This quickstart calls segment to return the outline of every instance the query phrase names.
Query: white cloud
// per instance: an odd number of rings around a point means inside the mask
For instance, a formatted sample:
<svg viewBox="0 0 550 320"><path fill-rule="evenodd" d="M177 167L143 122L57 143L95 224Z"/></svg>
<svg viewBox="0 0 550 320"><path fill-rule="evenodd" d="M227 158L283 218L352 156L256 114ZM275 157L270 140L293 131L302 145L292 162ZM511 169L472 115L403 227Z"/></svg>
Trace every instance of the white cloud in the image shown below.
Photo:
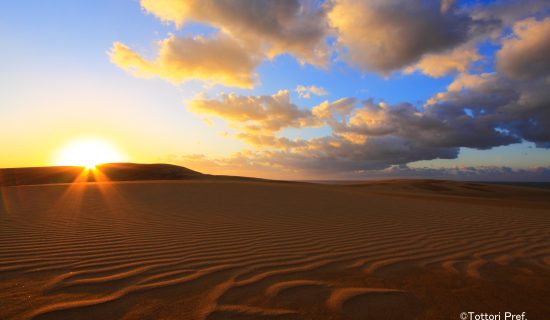
<svg viewBox="0 0 550 320"><path fill-rule="evenodd" d="M295 90L300 98L307 99L311 98L312 93L313 94L319 96L324 96L328 95L328 93L324 88L313 85L310 86L298 85Z"/></svg>

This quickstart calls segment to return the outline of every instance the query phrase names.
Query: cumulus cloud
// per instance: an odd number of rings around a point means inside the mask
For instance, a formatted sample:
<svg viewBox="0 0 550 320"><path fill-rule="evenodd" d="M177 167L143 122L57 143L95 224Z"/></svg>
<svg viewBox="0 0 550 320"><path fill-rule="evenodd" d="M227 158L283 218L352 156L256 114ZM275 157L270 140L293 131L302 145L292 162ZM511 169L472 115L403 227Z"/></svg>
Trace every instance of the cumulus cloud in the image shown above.
<svg viewBox="0 0 550 320"><path fill-rule="evenodd" d="M499 135L501 139L508 138L510 142L526 140L533 142L539 147L550 148L550 93L548 89L550 85L550 40L549 33L550 18L539 20L529 18L515 23L513 29L514 33L503 40L502 48L497 53L497 73L471 74L460 75L449 86L447 91L437 94L427 102L426 108L430 114L435 114L440 118L448 123L455 123L458 115L463 117L467 109L471 115L469 122L475 124L476 128L493 128ZM493 139L489 139L487 146L491 145ZM487 135L479 135L486 139Z"/></svg>
<svg viewBox="0 0 550 320"><path fill-rule="evenodd" d="M268 148L255 157L264 156L285 165L303 170L310 168L337 170L359 170L384 168L390 165L437 158L456 158L458 151L457 146L451 143L434 144L432 136L436 133L447 133L446 128L434 119L425 118L410 105L406 104L394 106L366 101L359 104L355 98L345 98L333 102L325 101L311 109L300 109L290 101L288 91L282 91L272 96L241 96L233 94L222 95L220 99L209 99L199 98L190 102L189 109L196 113L216 116L227 121L240 132L235 136L255 147ZM306 140L302 139L292 140L280 135L281 131L286 128L320 127L329 126L332 131L331 135Z"/></svg>
<svg viewBox="0 0 550 320"><path fill-rule="evenodd" d="M549 7L543 1L527 0L521 12L511 12L517 3L504 1L487 6L460 7L454 0L431 1L417 0L336 0L324 2L289 0L276 1L218 0L142 0L142 8L164 20L181 25L191 21L205 23L219 29L213 37L171 37L159 43L159 56L154 60L148 60L121 43L115 43L110 53L113 62L136 75L147 77L157 76L176 83L195 78L231 86L250 88L256 83L255 70L262 60L288 52L302 62L325 65L329 53L325 40L331 28L341 57L354 67L387 75L400 69L407 73L418 71L435 78L456 72L456 77L443 92L435 93L422 107L407 102L391 104L372 99L362 100L352 97L322 102L312 108L301 108L291 101L289 90L282 90L272 95L256 95L222 94L215 98L199 95L189 102L188 109L198 115L223 119L236 131L235 137L256 148L226 159L204 159L201 155L187 160L234 168L273 169L291 172L346 174L369 171L431 174L427 171L405 167L409 163L420 160L455 159L462 147L484 149L526 141L534 142L538 147L550 147L550 18L525 18L526 14ZM496 56L496 72L469 73L471 65L482 58L475 45L488 37L503 44ZM284 135L288 128L324 128L325 136L306 139L292 139ZM298 86L295 90L300 98L327 95L325 88L313 86ZM512 34L502 37L502 29L511 25ZM471 172L490 169L477 168L459 171L461 175Z"/></svg>
<svg viewBox="0 0 550 320"><path fill-rule="evenodd" d="M326 65L329 51L325 41L325 37L327 33L327 26L324 9L313 1L285 0L274 1L270 0L233 0L229 1L221 0L141 0L141 4L144 9L165 21L173 22L180 26L190 21L205 23L214 26L236 39L258 47L266 47L268 57L273 57L282 53L291 53L301 61L317 65Z"/></svg>
<svg viewBox="0 0 550 320"><path fill-rule="evenodd" d="M247 96L232 94L224 94L220 95L219 99L209 99L203 96L197 97L190 102L188 108L191 111L203 115L213 115L227 121L234 126L239 128L243 131L259 133L272 133L288 127L297 127L297 128L316 125L309 109L300 109L290 101L290 95L288 90L282 90L271 96Z"/></svg>
<svg viewBox="0 0 550 320"><path fill-rule="evenodd" d="M390 136L372 137L361 143L356 143L337 136L325 136L327 137L315 138L307 141L307 145L294 149L267 149L254 155L256 160L273 162L283 167L304 172L320 174L321 173L336 173L351 172L363 170L380 170L394 164L403 164L415 161L439 158L451 159L457 156L458 150L452 149L433 148L428 146L424 146L404 137Z"/></svg>
<svg viewBox="0 0 550 320"><path fill-rule="evenodd" d="M502 44L502 48L497 54L497 68L511 78L522 79L531 79L550 74L550 17L542 20L537 20L533 18L520 21L514 24L513 30L514 34L510 37L503 40Z"/></svg>
<svg viewBox="0 0 550 320"><path fill-rule="evenodd" d="M371 71L386 74L417 62L426 54L440 53L465 43L475 34L486 27L486 22L476 21L462 11L456 10L452 1L394 0L335 0L328 16L331 26L336 29L339 45L345 48L344 57L349 63L366 71Z"/></svg>
<svg viewBox="0 0 550 320"><path fill-rule="evenodd" d="M255 147L261 147L252 157L259 163L276 163L281 167L312 173L347 173L377 170L386 170L420 160L453 159L457 157L461 147L484 149L527 141L534 142L537 147L550 148L550 69L545 67L546 59L538 54L546 49L550 40L545 34L547 20L526 19L515 23L513 34L503 39L503 46L497 54L498 72L472 74L460 73L445 91L436 94L421 107L408 103L389 104L371 99L361 101L352 97L331 101L325 101L310 109L300 108L291 102L287 91L282 91L272 96L249 96L223 95L221 99L211 100L199 100L191 104L192 110L199 113L208 113L230 121L240 132L237 137ZM306 139L293 140L281 135L284 128L330 127L327 136ZM534 71L528 61L536 58L540 66Z"/></svg>
<svg viewBox="0 0 550 320"><path fill-rule="evenodd" d="M252 88L258 81L254 70L264 59L271 59L281 54L289 53L301 62L323 67L327 66L331 51L326 43L326 37L329 31L326 19L325 6L313 1L287 0L278 1L264 0L249 1L245 0L142 0L141 5L146 11L167 22L174 22L179 28L188 22L198 22L207 24L219 30L213 37L181 37L171 36L159 43L159 51L157 60L149 61L120 42L115 42L110 52L111 60L120 67L130 71L137 76L148 77L156 76L175 83L180 83L189 79L197 79L229 86Z"/></svg>
<svg viewBox="0 0 550 320"><path fill-rule="evenodd" d="M499 74L492 74L470 75L458 79L450 85L448 91L437 95L428 102L427 109L429 113L438 115L442 120L455 126L453 134L459 136L460 121L456 121L458 116L472 126L468 129L475 134L470 137L471 143L463 142L464 146L476 147L481 148L507 144L524 140L534 142L540 147L550 147L550 113L548 109L550 102L550 93L542 88L548 88L550 81L546 78L529 81L521 81L513 80ZM466 115L466 109L471 115Z"/></svg>
<svg viewBox="0 0 550 320"><path fill-rule="evenodd" d="M196 112L214 115L229 121L241 131L236 137L255 147L260 147L254 155L254 160L263 163L270 161L286 168L313 173L345 173L367 170L380 170L421 160L444 159L455 159L462 147L484 149L521 142L525 140L535 142L538 147L550 147L550 113L547 108L550 103L547 77L523 81L514 80L497 73L461 74L448 87L447 91L436 94L421 108L408 103L388 104L370 99L363 101L351 98L323 102L309 110L299 108L291 102L287 91L282 91L272 96L251 96L223 95L221 99L192 101L191 109ZM322 137L292 140L280 134L284 128L303 128L326 126L330 128L330 133Z"/></svg>
<svg viewBox="0 0 550 320"><path fill-rule="evenodd" d="M357 101L355 98L343 98L333 102L325 101L320 104L312 109L313 115L318 118L324 120L331 123L335 123L331 121L336 120L337 116L344 117L348 116L353 110Z"/></svg>
<svg viewBox="0 0 550 320"><path fill-rule="evenodd" d="M441 149L443 158L447 158L450 149L456 149L462 147L485 149L495 146L518 142L518 138L506 132L495 130L497 124L487 119L479 120L472 118L463 112L457 113L452 109L447 109L443 106L432 107L426 110L419 110L413 105L406 103L391 105L366 101L363 106L355 110L347 123L333 127L334 133L345 137L350 134L356 141L359 136L366 140L376 137L400 137L410 146L414 146L420 149L432 148L436 150ZM434 152L430 152L433 157Z"/></svg>
<svg viewBox="0 0 550 320"><path fill-rule="evenodd" d="M405 73L411 73L417 70L429 76L436 78L444 76L450 73L466 73L472 64L482 58L475 47L469 46L464 46L438 54L427 54L422 57L418 63L405 69Z"/></svg>
<svg viewBox="0 0 550 320"><path fill-rule="evenodd" d="M323 96L328 95L328 93L324 88L313 85L310 86L298 85L295 90L300 98L307 99L311 98L312 93L313 94L319 96Z"/></svg>
<svg viewBox="0 0 550 320"><path fill-rule="evenodd" d="M116 42L110 52L111 61L120 67L138 76L149 77L157 76L174 83L179 83L193 79L215 82L229 86L234 86L248 88L252 87L256 81L254 70L261 61L261 56L248 50L240 44L229 37L222 35L210 37L200 37L180 38L173 35L159 43L159 54L155 61L149 61L122 43Z"/></svg>
<svg viewBox="0 0 550 320"><path fill-rule="evenodd" d="M454 0L427 1L420 0L333 0L324 2L313 0L283 0L279 1L263 0L141 0L141 5L145 11L165 21L175 23L179 28L189 22L205 23L219 30L215 37L184 38L172 36L160 42L159 58L154 61L148 61L121 43L115 43L111 52L112 61L123 68L132 70L136 75L149 77L156 75L176 83L193 78L234 86L249 88L256 84L254 70L265 59L271 59L281 54L290 54L301 62L327 68L332 52L327 43L327 37L334 35L340 56L353 67L386 75L401 70L410 73L416 70L433 77L440 77L453 72L466 73L473 62L481 58L475 47L477 43L491 36L496 39L505 27L514 23L519 19L550 8L547 2L542 0L507 1L481 5L460 5ZM308 88L299 93L304 98L315 94L315 88ZM513 41L509 41L509 47L513 47Z"/></svg>

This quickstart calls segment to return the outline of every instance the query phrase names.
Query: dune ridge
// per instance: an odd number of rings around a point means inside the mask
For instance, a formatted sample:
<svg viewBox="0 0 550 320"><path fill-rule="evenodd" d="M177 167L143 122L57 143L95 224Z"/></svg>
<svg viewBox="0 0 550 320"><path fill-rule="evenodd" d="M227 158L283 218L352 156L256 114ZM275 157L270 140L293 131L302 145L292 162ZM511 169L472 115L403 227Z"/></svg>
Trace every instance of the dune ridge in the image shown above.
<svg viewBox="0 0 550 320"><path fill-rule="evenodd" d="M181 166L160 163L156 164L121 163L108 163L97 165L92 171L85 167L71 166L35 167L17 168L0 168L0 186L35 185L64 183L85 182L120 181L175 180L231 180L258 181L265 180L257 178L204 174Z"/></svg>
<svg viewBox="0 0 550 320"><path fill-rule="evenodd" d="M0 214L0 319L390 319L454 319L464 310L526 311L533 320L550 314L546 299L550 293L550 191L502 186L476 185L476 190L463 183L448 182L434 183L447 191L428 186L414 187L418 181L364 186L338 186L260 181L224 180L217 181L190 180L186 181L114 182L75 184L27 185L3 187Z"/></svg>

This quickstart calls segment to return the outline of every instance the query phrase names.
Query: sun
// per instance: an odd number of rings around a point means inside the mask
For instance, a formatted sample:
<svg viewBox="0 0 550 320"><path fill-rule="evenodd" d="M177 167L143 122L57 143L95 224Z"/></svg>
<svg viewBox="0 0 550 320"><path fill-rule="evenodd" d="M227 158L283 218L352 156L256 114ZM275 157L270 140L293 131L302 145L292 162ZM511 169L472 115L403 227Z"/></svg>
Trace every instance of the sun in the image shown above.
<svg viewBox="0 0 550 320"><path fill-rule="evenodd" d="M105 163L120 162L125 161L125 158L119 150L111 143L107 141L99 139L79 139L71 142L62 147L57 154L56 163L58 165L82 166L88 169L94 169L96 165Z"/></svg>

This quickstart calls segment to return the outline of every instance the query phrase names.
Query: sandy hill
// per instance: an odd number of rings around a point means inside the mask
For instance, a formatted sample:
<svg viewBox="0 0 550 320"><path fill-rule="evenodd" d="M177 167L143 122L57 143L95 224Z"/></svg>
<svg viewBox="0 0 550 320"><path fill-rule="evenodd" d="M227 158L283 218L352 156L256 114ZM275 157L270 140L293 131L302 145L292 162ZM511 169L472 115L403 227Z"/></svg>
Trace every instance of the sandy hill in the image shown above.
<svg viewBox="0 0 550 320"><path fill-rule="evenodd" d="M219 176L205 174L186 168L180 166L165 164L146 164L124 163L111 163L97 166L95 170L88 170L84 167L72 166L37 167L21 168L12 168L0 169L0 186L31 185L38 184L71 183L77 181L82 182L86 181L90 182L99 181L107 179L110 181L133 181L164 180L221 179L260 180L251 178Z"/></svg>

